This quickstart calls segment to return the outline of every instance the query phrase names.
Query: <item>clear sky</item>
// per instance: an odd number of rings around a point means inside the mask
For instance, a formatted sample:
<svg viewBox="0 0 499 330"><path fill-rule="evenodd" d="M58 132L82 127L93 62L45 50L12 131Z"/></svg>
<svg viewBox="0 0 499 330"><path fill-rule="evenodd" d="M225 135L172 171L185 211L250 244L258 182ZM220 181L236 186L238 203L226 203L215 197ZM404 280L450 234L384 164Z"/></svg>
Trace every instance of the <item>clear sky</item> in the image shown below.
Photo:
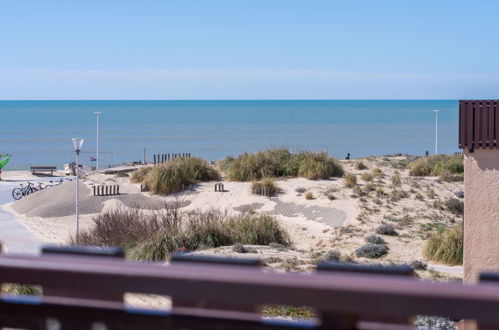
<svg viewBox="0 0 499 330"><path fill-rule="evenodd" d="M352 0L281 0L180 0L176 1L162 0L87 0L83 1L51 0L0 0L0 99L348 99L499 98L499 1L421 0L416 1Z"/></svg>

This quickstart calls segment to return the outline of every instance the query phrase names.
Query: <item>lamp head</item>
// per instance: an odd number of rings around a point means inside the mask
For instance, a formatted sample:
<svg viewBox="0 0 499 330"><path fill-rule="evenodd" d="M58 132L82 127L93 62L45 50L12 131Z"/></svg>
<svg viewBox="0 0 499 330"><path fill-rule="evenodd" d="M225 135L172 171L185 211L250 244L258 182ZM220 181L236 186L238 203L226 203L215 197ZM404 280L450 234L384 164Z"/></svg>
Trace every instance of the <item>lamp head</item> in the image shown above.
<svg viewBox="0 0 499 330"><path fill-rule="evenodd" d="M74 138L72 139L74 150L78 155L81 150L84 140L85 139L79 138Z"/></svg>

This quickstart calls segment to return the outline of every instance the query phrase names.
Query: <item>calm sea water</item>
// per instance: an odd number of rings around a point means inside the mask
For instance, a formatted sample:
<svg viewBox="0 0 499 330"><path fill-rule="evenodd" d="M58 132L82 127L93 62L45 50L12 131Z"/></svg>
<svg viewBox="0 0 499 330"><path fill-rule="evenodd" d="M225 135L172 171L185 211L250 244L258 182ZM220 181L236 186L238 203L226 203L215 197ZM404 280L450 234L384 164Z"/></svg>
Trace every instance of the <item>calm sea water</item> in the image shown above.
<svg viewBox="0 0 499 330"><path fill-rule="evenodd" d="M102 112L100 119L100 167L125 162L143 160L143 147L147 148L147 159L152 160L152 153L188 152L212 161L226 156L273 147L286 147L292 150L324 150L335 156L343 158L348 152L354 157L399 153L422 154L427 150L433 153L434 145L435 116L431 109L440 109L439 124L439 152L446 153L457 151L457 136L458 102L452 100L404 101L347 101L332 101L0 101L0 154L9 153L14 156L6 169L25 169L32 165L54 165L60 168L66 163L74 159L71 137L81 137L85 139L82 155L83 162L91 166L90 157L95 156L96 142L96 118L93 112Z"/></svg>

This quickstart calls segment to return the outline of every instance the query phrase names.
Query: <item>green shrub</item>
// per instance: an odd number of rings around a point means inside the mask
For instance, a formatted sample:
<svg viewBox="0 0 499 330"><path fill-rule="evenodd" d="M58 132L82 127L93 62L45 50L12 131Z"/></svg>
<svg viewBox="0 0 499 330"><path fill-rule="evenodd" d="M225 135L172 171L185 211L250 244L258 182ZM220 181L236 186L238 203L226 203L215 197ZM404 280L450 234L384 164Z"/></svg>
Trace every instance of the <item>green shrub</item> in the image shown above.
<svg viewBox="0 0 499 330"><path fill-rule="evenodd" d="M270 149L255 153L245 153L235 158L226 158L218 164L226 173L229 179L235 181L246 181L259 180L265 177L277 177L290 176L294 177L298 176L313 180L320 179L326 179L330 177L339 177L343 176L343 168L335 159L330 157L324 152L316 152L304 151L294 154L290 153L287 149Z"/></svg>
<svg viewBox="0 0 499 330"><path fill-rule="evenodd" d="M374 235L367 236L365 239L365 240L367 243L376 244L386 244L385 240L381 237L373 234Z"/></svg>
<svg viewBox="0 0 499 330"><path fill-rule="evenodd" d="M95 225L92 229L80 233L79 244L84 245L107 246L118 246L124 249L128 258L139 260L158 261L164 261L171 253L181 249L193 250L204 248L233 245L237 243L252 245L269 245L273 243L285 246L289 245L289 239L286 232L274 217L268 215L252 214L244 214L236 216L230 216L224 213L216 211L203 212L195 211L180 213L176 207L166 207L161 210L153 212L136 209L118 209L97 215L94 219ZM77 244L75 238L70 238L70 244Z"/></svg>
<svg viewBox="0 0 499 330"><path fill-rule="evenodd" d="M260 194L264 192L268 189L268 193L272 196L276 194L279 190L279 188L276 184L273 178L264 178L263 180L259 181L254 181L252 184L252 193L255 194Z"/></svg>
<svg viewBox="0 0 499 330"><path fill-rule="evenodd" d="M396 236L398 235L398 233L392 225L388 224L385 224L380 226L376 229L376 233L381 235Z"/></svg>
<svg viewBox="0 0 499 330"><path fill-rule="evenodd" d="M389 249L387 245L383 244L368 244L364 246L359 248L355 251L356 256L358 257L362 257L374 259L379 258L387 254Z"/></svg>
<svg viewBox="0 0 499 330"><path fill-rule="evenodd" d="M356 186L357 184L357 179L356 175L352 173L349 173L345 175L345 187L352 188Z"/></svg>
<svg viewBox="0 0 499 330"><path fill-rule="evenodd" d="M463 156L457 155L437 155L435 156L428 156L420 158L414 161L409 164L409 174L413 176L438 176L448 174L462 174L464 171Z"/></svg>
<svg viewBox="0 0 499 330"><path fill-rule="evenodd" d="M366 170L367 168L367 166L361 161L357 161L359 162L356 162L355 168L358 170Z"/></svg>
<svg viewBox="0 0 499 330"><path fill-rule="evenodd" d="M423 251L423 255L428 259L432 261L452 265L461 265L463 262L463 236L462 227L460 226L449 227L443 232L432 234L424 246Z"/></svg>
<svg viewBox="0 0 499 330"><path fill-rule="evenodd" d="M366 172L364 172L363 174L362 172L361 179L367 182L371 182L373 180L373 176L372 173Z"/></svg>
<svg viewBox="0 0 499 330"><path fill-rule="evenodd" d="M462 215L464 211L464 202L458 199L453 198L449 198L445 203L445 208L446 206L447 210L457 215Z"/></svg>
<svg viewBox="0 0 499 330"><path fill-rule="evenodd" d="M160 166L154 167L148 170L141 183L147 185L152 193L157 194L169 194L175 192L182 191L182 184L190 184L202 181L218 180L220 177L217 171L210 166L206 161L200 158L192 157L187 158L178 158L168 162ZM136 175L139 179L139 174Z"/></svg>

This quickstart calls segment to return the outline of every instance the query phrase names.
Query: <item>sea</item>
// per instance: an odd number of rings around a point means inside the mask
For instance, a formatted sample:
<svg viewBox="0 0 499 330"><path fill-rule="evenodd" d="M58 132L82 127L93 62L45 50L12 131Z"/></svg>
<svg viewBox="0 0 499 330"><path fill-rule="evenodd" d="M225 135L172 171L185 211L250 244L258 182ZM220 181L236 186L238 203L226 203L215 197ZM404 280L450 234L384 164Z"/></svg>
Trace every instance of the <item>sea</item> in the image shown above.
<svg viewBox="0 0 499 330"><path fill-rule="evenodd" d="M186 153L213 161L247 152L281 147L296 151L305 150L326 151L333 156L343 159L349 152L352 158L397 154L423 155L427 151L433 154L435 150L436 117L433 110L440 110L438 120L438 153L452 153L458 151L458 100L452 100L277 100L201 101L0 101L0 154L12 154L12 159L4 170L22 170L34 166L55 166L59 168L75 159L71 139L76 137L85 139L80 159L85 165L95 165L91 158L96 156L97 117L94 113L99 111L99 162L101 168L136 161L153 161L153 154L174 153Z"/></svg>

